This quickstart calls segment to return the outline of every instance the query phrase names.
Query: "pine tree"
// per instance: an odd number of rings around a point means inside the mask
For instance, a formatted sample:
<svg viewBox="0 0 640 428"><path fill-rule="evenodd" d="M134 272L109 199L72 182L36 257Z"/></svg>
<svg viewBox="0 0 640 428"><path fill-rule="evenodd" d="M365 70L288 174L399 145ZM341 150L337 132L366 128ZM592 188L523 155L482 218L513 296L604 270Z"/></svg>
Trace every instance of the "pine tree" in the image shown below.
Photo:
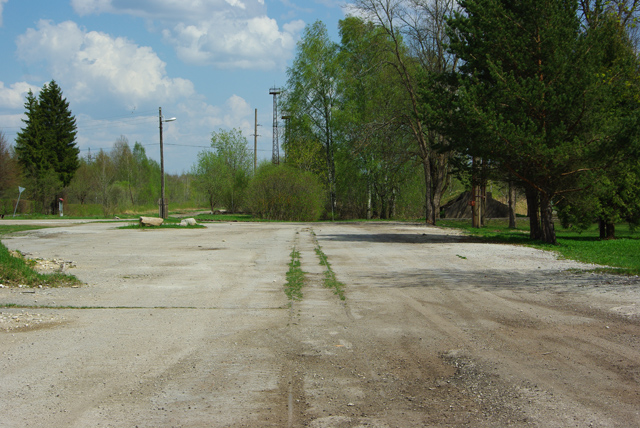
<svg viewBox="0 0 640 428"><path fill-rule="evenodd" d="M53 79L49 84L44 86L39 96L39 106L41 123L45 130L45 140L51 159L51 164L64 186L68 185L79 166L78 156L79 152L75 142L76 136L76 121L70 110L68 101L63 98L61 89Z"/></svg>
<svg viewBox="0 0 640 428"><path fill-rule="evenodd" d="M456 102L450 135L473 156L482 156L498 164L524 183L532 215L531 236L552 243L556 242L552 215L556 206L568 193L588 189L589 183L584 179L607 169L625 157L637 132L637 108L632 108L621 95L625 90L632 69L610 56L610 48L619 35L614 27L605 25L584 29L578 16L576 2L569 0L526 0L515 2L504 0L469 0L459 2L464 11L449 22L452 38L451 49L465 62L461 68L455 93Z"/></svg>
<svg viewBox="0 0 640 428"><path fill-rule="evenodd" d="M30 90L25 101L25 125L17 135L15 147L19 163L23 166L26 176L30 180L34 196L42 201L44 208L48 205L47 200L60 191L60 187L67 187L79 165L78 155L79 151L76 145L76 121L70 110L68 101L63 97L61 89L53 79L49 84L45 84L37 99Z"/></svg>

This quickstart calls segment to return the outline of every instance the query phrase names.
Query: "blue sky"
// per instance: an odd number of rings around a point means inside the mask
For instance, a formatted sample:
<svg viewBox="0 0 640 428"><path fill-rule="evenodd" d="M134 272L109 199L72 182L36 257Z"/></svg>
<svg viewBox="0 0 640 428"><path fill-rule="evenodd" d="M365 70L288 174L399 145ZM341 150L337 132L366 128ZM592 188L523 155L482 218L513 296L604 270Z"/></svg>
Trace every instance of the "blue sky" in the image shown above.
<svg viewBox="0 0 640 428"><path fill-rule="evenodd" d="M306 25L321 19L337 42L337 22L345 16L345 0L0 0L0 128L11 144L22 125L25 97L29 88L35 93L53 78L61 87L79 126L77 142L83 157L100 149L109 150L118 137L125 136L132 146L137 141L145 145L148 157L159 160L158 108L162 107L163 117L179 119L164 125L165 168L168 173L186 172L196 160L198 152L209 146L211 132L219 129L240 128L253 149L254 109L258 108L258 159L271 159L273 98L269 94L269 87L286 85L286 70L294 58L296 45Z"/></svg>

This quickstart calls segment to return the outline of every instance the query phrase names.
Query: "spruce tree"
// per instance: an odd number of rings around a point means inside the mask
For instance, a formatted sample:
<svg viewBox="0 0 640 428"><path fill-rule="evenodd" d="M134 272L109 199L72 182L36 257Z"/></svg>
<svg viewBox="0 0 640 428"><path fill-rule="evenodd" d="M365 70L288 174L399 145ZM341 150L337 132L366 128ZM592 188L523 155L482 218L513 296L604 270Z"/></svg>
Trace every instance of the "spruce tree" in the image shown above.
<svg viewBox="0 0 640 428"><path fill-rule="evenodd" d="M53 79L49 84L45 84L37 99L30 90L25 103L25 125L18 134L16 140L16 152L20 163L23 167L27 177L32 183L34 195L42 200L44 208L48 205L46 199L61 190L60 187L67 187L79 165L78 157L79 151L75 143L77 131L76 121L70 110L68 101L63 96L61 89Z"/></svg>
<svg viewBox="0 0 640 428"><path fill-rule="evenodd" d="M621 95L629 82L630 69L609 54L612 43L616 43L618 33L614 27L605 25L586 29L582 27L577 11L577 2L569 0L468 0L459 2L464 11L449 21L452 42L450 48L464 62L457 77L449 136L472 156L480 156L497 163L524 184L532 214L531 236L552 243L556 242L552 213L566 195L590 187L584 179L607 169L628 155L631 142L636 141L638 109L629 105Z"/></svg>

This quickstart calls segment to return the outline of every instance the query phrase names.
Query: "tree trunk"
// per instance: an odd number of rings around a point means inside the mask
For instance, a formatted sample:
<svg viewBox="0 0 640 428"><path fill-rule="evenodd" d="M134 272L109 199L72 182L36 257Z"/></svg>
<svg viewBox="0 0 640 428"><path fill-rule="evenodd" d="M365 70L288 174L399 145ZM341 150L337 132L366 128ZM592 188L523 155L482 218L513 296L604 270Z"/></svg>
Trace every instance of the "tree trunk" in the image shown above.
<svg viewBox="0 0 640 428"><path fill-rule="evenodd" d="M440 217L441 200L447 186L448 168L448 162L449 156L445 154L437 154L432 156L433 161L431 169L432 179L432 192L433 224L435 225Z"/></svg>
<svg viewBox="0 0 640 428"><path fill-rule="evenodd" d="M372 188L371 179L369 175L368 174L367 181L367 212L366 216L369 221L372 217L372 213L373 209L372 204Z"/></svg>
<svg viewBox="0 0 640 428"><path fill-rule="evenodd" d="M551 203L551 201L548 195L544 193L540 193L540 212L541 216L542 236L542 240L547 243L555 245L557 243L552 216L553 214Z"/></svg>
<svg viewBox="0 0 640 428"><path fill-rule="evenodd" d="M336 200L335 181L335 168L332 143L329 139L325 146L326 152L326 156L328 176L330 196L331 212L331 216L332 222L335 218Z"/></svg>
<svg viewBox="0 0 640 428"><path fill-rule="evenodd" d="M600 239L604 240L608 240L615 239L615 224L607 221L599 217L598 221L599 225Z"/></svg>
<svg viewBox="0 0 640 428"><path fill-rule="evenodd" d="M539 200L539 194L537 190L527 185L525 189L526 199L527 199L528 213L530 224L530 239L542 239L542 233L540 224L539 211L540 207Z"/></svg>
<svg viewBox="0 0 640 428"><path fill-rule="evenodd" d="M509 208L509 228L514 229L517 227L516 222L516 212L515 214L516 206L516 196L515 185L511 179L509 182L509 188L508 192L509 196L508 204Z"/></svg>
<svg viewBox="0 0 640 428"><path fill-rule="evenodd" d="M392 219L396 218L396 198L397 194L395 188L394 188L391 195L389 205L389 218Z"/></svg>
<svg viewBox="0 0 640 428"><path fill-rule="evenodd" d="M380 211L380 219L387 219L387 213L388 209L387 204L387 199L386 195L382 195L380 199L381 200Z"/></svg>
<svg viewBox="0 0 640 428"><path fill-rule="evenodd" d="M483 228L486 224L487 199L486 194L486 180L483 174L482 178L482 182L480 186L480 224ZM482 163L484 164L484 159ZM484 165L483 167L484 170Z"/></svg>
<svg viewBox="0 0 640 428"><path fill-rule="evenodd" d="M433 187L431 171L431 163L428 155L422 159L424 171L425 179L425 216L427 225L435 225L435 216L433 206Z"/></svg>
<svg viewBox="0 0 640 428"><path fill-rule="evenodd" d="M615 239L615 224L613 223L607 223L606 228L608 229L606 230L607 238L608 240Z"/></svg>

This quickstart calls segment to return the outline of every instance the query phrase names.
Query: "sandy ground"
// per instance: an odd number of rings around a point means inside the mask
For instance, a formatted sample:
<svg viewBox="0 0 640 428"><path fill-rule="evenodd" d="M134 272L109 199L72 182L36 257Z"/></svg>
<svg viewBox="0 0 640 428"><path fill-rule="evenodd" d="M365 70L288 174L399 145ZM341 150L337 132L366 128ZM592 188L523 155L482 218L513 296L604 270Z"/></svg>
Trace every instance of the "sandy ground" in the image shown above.
<svg viewBox="0 0 640 428"><path fill-rule="evenodd" d="M2 239L8 248L49 260L64 261L64 267L87 284L79 288L53 289L0 288L0 304L19 304L30 308L0 308L0 427L625 427L640 426L640 283L637 278L618 278L581 272L588 267L530 248L472 243L451 231L408 224L274 224L214 223L205 229L145 231L117 229L114 223L76 224L58 222L61 227L21 233ZM289 302L283 290L293 247L300 251L306 280L302 301ZM339 280L345 284L345 302L323 286L324 269L314 249L320 246Z"/></svg>

